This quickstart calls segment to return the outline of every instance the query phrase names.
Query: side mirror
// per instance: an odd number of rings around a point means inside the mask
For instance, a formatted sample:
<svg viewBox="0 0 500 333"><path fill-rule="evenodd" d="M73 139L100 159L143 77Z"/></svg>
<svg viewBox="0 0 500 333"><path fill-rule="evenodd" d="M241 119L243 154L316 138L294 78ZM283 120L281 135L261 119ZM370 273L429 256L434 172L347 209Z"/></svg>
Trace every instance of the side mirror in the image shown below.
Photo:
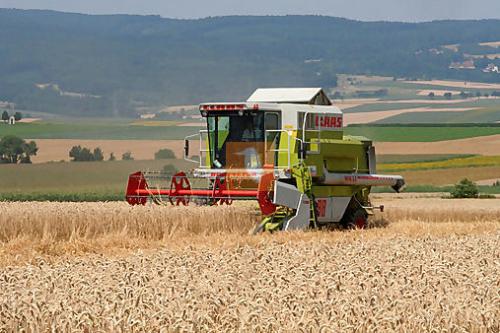
<svg viewBox="0 0 500 333"><path fill-rule="evenodd" d="M185 140L184 149L184 157L187 158L189 157L189 140Z"/></svg>

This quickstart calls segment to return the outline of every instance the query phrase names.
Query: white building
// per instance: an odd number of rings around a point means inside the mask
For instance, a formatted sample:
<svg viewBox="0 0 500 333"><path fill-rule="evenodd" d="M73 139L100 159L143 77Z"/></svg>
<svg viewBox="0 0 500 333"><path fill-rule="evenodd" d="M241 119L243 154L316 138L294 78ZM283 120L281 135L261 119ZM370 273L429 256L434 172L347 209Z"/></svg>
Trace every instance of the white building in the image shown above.
<svg viewBox="0 0 500 333"><path fill-rule="evenodd" d="M500 75L500 71L499 67L494 64L490 64L482 71L485 73L499 73Z"/></svg>

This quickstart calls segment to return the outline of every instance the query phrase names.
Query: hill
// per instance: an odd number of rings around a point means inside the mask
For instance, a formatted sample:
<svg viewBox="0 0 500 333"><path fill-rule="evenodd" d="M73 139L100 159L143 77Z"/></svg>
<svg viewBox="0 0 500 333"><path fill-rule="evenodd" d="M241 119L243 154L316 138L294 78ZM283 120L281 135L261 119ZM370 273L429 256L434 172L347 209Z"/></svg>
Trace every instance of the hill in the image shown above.
<svg viewBox="0 0 500 333"><path fill-rule="evenodd" d="M103 16L72 14L47 11L0 10L0 101L15 103L17 108L77 116L131 116L141 111L168 105L190 104L202 101L245 98L255 87L278 86L314 86L335 87L338 73L373 74L400 77L428 79L437 78L499 82L500 76L480 71L461 71L447 68L451 62L463 60L461 54L441 46L453 44L468 45L500 40L500 20L466 21L442 21L416 24L381 22L360 22L337 18L316 16L254 17L222 17L193 20L177 20L151 16L137 16L119 15Z"/></svg>

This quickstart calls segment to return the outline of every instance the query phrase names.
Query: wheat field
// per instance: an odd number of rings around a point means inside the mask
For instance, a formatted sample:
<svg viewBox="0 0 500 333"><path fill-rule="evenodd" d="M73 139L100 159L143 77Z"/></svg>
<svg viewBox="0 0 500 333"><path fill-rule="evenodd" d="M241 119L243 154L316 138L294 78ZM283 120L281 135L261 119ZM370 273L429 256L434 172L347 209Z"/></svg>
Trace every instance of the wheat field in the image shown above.
<svg viewBox="0 0 500 333"><path fill-rule="evenodd" d="M121 203L68 204L60 203L0 203L0 332L152 332L416 332L500 332L500 206L498 200L443 200L435 197L411 198L379 195L375 201L386 204L386 214L374 218L372 228L360 231L315 231L252 236L247 233L258 219L256 208L249 203L228 207L130 207Z"/></svg>

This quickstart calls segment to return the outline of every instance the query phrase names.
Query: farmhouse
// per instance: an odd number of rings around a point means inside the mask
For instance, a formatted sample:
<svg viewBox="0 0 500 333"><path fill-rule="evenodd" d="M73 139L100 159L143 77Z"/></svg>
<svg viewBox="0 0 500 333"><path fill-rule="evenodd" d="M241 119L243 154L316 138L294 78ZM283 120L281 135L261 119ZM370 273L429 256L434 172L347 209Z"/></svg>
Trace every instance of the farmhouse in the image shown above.
<svg viewBox="0 0 500 333"><path fill-rule="evenodd" d="M484 73L496 73L500 74L500 70L499 67L494 64L490 63L492 64L488 64L488 66L484 69L483 70Z"/></svg>
<svg viewBox="0 0 500 333"><path fill-rule="evenodd" d="M458 69L456 70L465 69L476 69L475 64L473 60L465 60L467 61L459 62L452 62L449 67L451 69Z"/></svg>

